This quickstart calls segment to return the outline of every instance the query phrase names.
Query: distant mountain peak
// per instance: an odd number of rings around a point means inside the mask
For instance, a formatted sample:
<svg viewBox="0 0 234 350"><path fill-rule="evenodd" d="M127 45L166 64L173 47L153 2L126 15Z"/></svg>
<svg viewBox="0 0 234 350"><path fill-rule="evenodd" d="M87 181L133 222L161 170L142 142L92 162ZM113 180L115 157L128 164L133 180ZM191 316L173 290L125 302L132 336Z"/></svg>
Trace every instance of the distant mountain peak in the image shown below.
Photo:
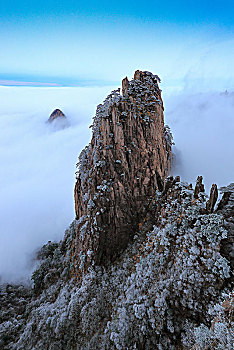
<svg viewBox="0 0 234 350"><path fill-rule="evenodd" d="M57 108L51 114L47 122L50 126L52 130L53 131L57 131L62 130L70 126L69 120L68 120L66 116L61 110Z"/></svg>
<svg viewBox="0 0 234 350"><path fill-rule="evenodd" d="M55 109L51 114L48 120L49 123L53 122L55 119L62 118L66 118L65 114L59 109Z"/></svg>

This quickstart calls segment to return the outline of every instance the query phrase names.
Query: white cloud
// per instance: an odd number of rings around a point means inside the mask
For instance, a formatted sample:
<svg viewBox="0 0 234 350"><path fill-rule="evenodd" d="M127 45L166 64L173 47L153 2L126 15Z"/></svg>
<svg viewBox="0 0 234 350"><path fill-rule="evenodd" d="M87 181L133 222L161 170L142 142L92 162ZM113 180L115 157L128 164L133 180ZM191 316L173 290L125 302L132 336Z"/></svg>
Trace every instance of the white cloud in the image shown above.
<svg viewBox="0 0 234 350"><path fill-rule="evenodd" d="M12 280L20 279L29 273L30 267L29 260L33 251L49 240L62 239L65 229L74 218L73 194L75 166L79 152L89 142L90 136L89 126L97 104L104 99L110 88L48 88L0 87L0 98L1 102L0 111L0 211L1 215L0 224L0 274L3 279ZM59 108L67 115L71 127L61 130L55 131L53 127L45 122L54 108Z"/></svg>
<svg viewBox="0 0 234 350"><path fill-rule="evenodd" d="M166 122L170 125L175 141L176 145L177 163L173 173L181 175L183 179L189 182L195 182L197 175L203 175L207 193L214 182L219 186L226 185L234 180L234 164L233 160L234 140L234 93L225 94L204 92L202 93L187 93L184 91L176 95L167 96L164 100L166 108L165 114L166 118Z"/></svg>

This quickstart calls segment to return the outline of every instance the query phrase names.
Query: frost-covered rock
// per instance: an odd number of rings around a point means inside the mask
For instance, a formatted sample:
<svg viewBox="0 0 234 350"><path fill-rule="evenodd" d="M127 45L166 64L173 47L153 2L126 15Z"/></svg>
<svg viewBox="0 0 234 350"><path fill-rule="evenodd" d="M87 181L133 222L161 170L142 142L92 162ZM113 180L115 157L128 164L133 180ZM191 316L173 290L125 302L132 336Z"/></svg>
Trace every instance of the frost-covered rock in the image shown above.
<svg viewBox="0 0 234 350"><path fill-rule="evenodd" d="M224 216L217 210L211 214L206 211L207 196L202 195L195 199L192 186L171 177L166 180L164 191L156 194L143 221L135 233L134 239L117 261L104 267L96 266L90 267L80 283L72 274L73 269L70 263L69 250L70 243L76 236L76 227L78 223L74 220L63 241L58 244L49 242L38 254L41 264L33 275L34 282L34 291L28 291L28 300L23 312L14 306L18 299L13 297L9 313L5 313L8 306L6 302L0 312L4 316L0 331L2 336L1 345L3 349L47 349L51 350L142 349L182 349L186 350L203 349L231 349L233 324L231 319L233 310L233 296L230 292L230 263L221 254L221 242L228 237L228 229L224 227ZM56 278L46 278L54 269L57 273ZM39 277L39 288L35 288L37 276ZM5 295L5 300L10 297Z"/></svg>

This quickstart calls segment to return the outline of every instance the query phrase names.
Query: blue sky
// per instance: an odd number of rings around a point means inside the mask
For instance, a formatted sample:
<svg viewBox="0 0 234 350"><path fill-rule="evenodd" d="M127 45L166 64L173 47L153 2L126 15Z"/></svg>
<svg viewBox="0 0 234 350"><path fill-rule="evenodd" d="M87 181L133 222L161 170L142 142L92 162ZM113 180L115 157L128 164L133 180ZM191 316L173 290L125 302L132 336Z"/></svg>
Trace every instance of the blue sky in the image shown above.
<svg viewBox="0 0 234 350"><path fill-rule="evenodd" d="M49 0L45 2L44 0L32 0L24 1L11 0L5 1L1 1L1 17L6 20L15 17L25 20L31 19L35 16L41 16L41 18L56 16L62 17L71 15L83 17L108 16L114 16L138 18L146 18L144 20L155 21L157 17L160 21L166 22L170 22L195 24L205 22L228 25L233 25L233 1L229 0L225 0L221 2L216 0L199 0L195 1L190 0L164 1L149 1L145 2L134 0L128 1L124 0L114 1L97 1L89 0L83 1L67 0Z"/></svg>
<svg viewBox="0 0 234 350"><path fill-rule="evenodd" d="M233 74L229 71L233 60L234 21L233 16L234 10L233 1L200 0L194 1L115 1L96 1L52 0L44 1L38 0L24 1L0 0L0 82L5 80L54 83L59 85L94 84L115 84L125 75L132 76L134 69L144 69L151 70L162 77L171 86L186 84L188 80L205 79L213 85L222 80L222 87L230 88L233 83Z"/></svg>

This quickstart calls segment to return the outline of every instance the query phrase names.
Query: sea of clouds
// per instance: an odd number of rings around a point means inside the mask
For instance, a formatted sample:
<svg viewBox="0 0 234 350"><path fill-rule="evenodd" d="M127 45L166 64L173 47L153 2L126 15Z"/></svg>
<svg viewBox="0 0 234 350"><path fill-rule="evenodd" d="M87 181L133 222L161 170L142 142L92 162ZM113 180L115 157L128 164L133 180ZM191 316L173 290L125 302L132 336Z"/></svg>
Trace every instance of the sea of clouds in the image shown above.
<svg viewBox="0 0 234 350"><path fill-rule="evenodd" d="M74 209L73 190L75 179L75 168L79 153L90 140L90 125L97 105L109 94L110 87L94 88L57 88L15 87L0 87L0 225L0 275L3 280L13 281L20 280L30 273L33 266L32 258L36 249L49 240L57 240L61 239L66 228L74 218ZM67 116L70 126L62 129L46 123L50 114L56 108L60 108Z"/></svg>
<svg viewBox="0 0 234 350"><path fill-rule="evenodd" d="M234 180L234 93L222 92L208 92L198 93L189 91L183 91L179 93L165 97L164 102L166 107L165 112L165 118L171 129L173 134L175 143L174 150L175 160L172 171L174 175L179 174L183 180L194 183L198 175L202 175L204 181L206 192L208 193L212 184L216 183L219 187L227 185Z"/></svg>
<svg viewBox="0 0 234 350"><path fill-rule="evenodd" d="M74 218L74 209L73 190L75 179L75 167L79 153L90 140L90 125L97 105L103 100L113 87L65 88L7 87L0 87L0 233L0 274L2 281L20 281L28 279L33 268L33 257L37 249L49 240L58 240L62 238L65 230ZM177 93L164 96L165 114L166 123L170 125L174 136L175 143L174 152L176 156L176 162L173 169L173 174L180 174L183 180L194 182L199 174L204 176L207 192L212 183L216 182L219 186L227 184L234 180L234 164L233 159L234 143L233 139L234 131L234 94L183 91ZM60 108L67 116L69 123L69 127L62 129L53 127L46 122L50 114L56 108Z"/></svg>

